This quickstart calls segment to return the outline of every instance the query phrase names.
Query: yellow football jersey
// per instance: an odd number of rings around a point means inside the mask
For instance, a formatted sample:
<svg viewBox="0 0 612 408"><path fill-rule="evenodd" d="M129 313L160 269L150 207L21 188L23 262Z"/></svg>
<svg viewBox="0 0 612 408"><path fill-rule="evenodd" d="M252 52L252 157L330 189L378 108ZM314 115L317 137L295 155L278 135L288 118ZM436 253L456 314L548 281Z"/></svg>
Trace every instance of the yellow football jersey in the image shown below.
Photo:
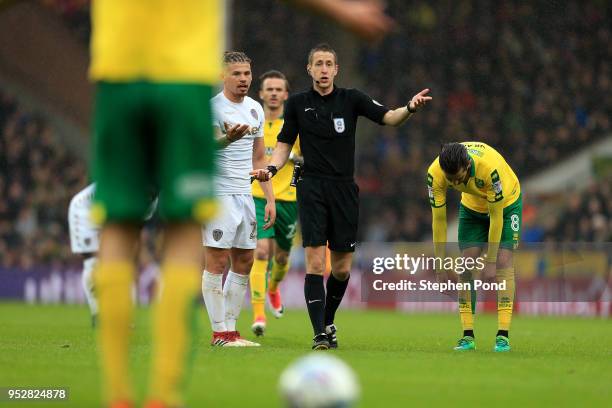
<svg viewBox="0 0 612 408"><path fill-rule="evenodd" d="M223 24L223 0L107 0L94 0L92 6L92 29L90 77L94 80L103 80L117 82L139 80L147 80L159 82L172 82L214 84L219 80L224 43Z"/></svg>
<svg viewBox="0 0 612 408"><path fill-rule="evenodd" d="M286 165L278 171L278 172L272 179L274 193L276 200L285 201L295 201L297 200L295 187L290 186L294 166L293 162L288 161ZM271 121L266 121L264 125L264 135L265 153L267 161L269 162L277 142L277 137L281 130L284 122L282 118ZM252 186L253 196L261 198L266 198L259 184L255 181ZM296 155L301 155L301 151L299 145L299 136L292 149L292 153Z"/></svg>
<svg viewBox="0 0 612 408"><path fill-rule="evenodd" d="M519 198L521 191L518 178L502 156L493 148L482 142L462 142L466 146L471 163L469 182L456 185L450 183L446 178L437 157L428 169L427 179L429 199L432 207L440 207L446 205L446 194L448 187L462 192L461 203L469 209L482 213L489 213L488 203L501 203L504 208L512 204Z"/></svg>

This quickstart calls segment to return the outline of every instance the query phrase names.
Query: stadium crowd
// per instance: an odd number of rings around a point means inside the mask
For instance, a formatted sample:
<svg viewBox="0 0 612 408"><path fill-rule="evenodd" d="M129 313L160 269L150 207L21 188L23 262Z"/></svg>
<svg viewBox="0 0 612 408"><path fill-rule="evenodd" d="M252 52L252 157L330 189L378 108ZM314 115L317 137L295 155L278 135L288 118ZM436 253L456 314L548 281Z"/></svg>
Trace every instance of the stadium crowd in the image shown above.
<svg viewBox="0 0 612 408"><path fill-rule="evenodd" d="M70 252L67 224L66 220L68 204L73 195L87 184L87 172L85 162L72 155L56 138L52 129L45 119L19 105L15 98L0 89L0 267L8 268L15 267L26 269L42 264L49 265L71 262L74 258Z"/></svg>
<svg viewBox="0 0 612 408"><path fill-rule="evenodd" d="M432 88L434 103L412 118L410 124L402 128L379 128L375 134L358 136L357 178L362 196L360 239L367 241L413 241L427 239L431 232L430 211L426 195L424 170L438 153L441 142L455 140L481 140L499 149L521 179L612 133L612 31L609 25L612 11L601 1L544 2L443 0L406 2L395 0L389 1L390 14L401 22L401 30L376 46L359 46L357 70L368 93L389 106L400 105L411 92L424 87ZM28 267L36 263L70 259L65 214L71 196L86 184L86 164L72 156L57 140L45 120L20 108L14 99L0 90L0 254L0 266ZM329 25L312 16L291 16L287 7L272 0L262 0L258 7L234 1L233 42L253 58L255 75L268 68L284 69L295 91L309 84L304 69L306 51L315 41L324 40ZM531 240L612 240L612 196L609 180L591 185L585 192L572 194L558 215L551 215L543 222L526 220ZM61 13L82 37L88 37L87 2L78 0L44 0ZM277 31L291 20L291 38ZM449 210L457 209L455 196ZM337 83L343 87L342 72Z"/></svg>

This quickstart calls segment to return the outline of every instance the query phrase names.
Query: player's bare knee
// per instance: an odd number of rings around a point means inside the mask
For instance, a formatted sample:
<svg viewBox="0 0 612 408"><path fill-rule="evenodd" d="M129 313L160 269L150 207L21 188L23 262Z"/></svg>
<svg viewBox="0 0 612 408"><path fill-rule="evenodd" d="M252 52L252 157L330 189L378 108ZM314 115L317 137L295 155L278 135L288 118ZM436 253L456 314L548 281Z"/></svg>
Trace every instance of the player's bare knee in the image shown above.
<svg viewBox="0 0 612 408"><path fill-rule="evenodd" d="M275 262L280 265L286 265L288 262L288 252L284 251L278 251L275 255Z"/></svg>
<svg viewBox="0 0 612 408"><path fill-rule="evenodd" d="M229 250L223 249L213 248L207 247L206 252L205 269L211 273L216 274L222 274L228 268L229 264Z"/></svg>
<svg viewBox="0 0 612 408"><path fill-rule="evenodd" d="M244 275L249 274L253 264L254 258L254 250L248 250L233 248L231 252L231 259L232 271L236 273Z"/></svg>
<svg viewBox="0 0 612 408"><path fill-rule="evenodd" d="M261 246L258 245L255 251L255 259L259 260L263 260L265 261L269 259L269 252L267 248L263 246L259 247Z"/></svg>

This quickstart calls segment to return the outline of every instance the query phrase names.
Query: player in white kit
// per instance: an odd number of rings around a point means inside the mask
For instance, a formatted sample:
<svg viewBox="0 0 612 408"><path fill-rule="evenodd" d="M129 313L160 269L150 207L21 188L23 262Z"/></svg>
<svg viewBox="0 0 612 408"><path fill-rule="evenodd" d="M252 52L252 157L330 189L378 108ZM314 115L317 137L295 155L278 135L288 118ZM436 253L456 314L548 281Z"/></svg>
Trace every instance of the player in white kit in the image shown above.
<svg viewBox="0 0 612 408"><path fill-rule="evenodd" d="M224 56L223 90L211 100L218 146L217 155L217 173L215 185L221 210L219 215L203 228L203 241L206 248L206 264L203 274L202 291L213 332L212 345L231 347L258 346L260 345L242 338L236 328L236 322L239 316L246 292L257 240L257 226L254 202L252 196L250 170L266 165L263 138L264 112L260 104L247 95L252 79L250 60L243 52L226 52ZM262 182L261 186L266 196L266 229L272 226L277 216L271 182ZM223 273L230 267L224 286L222 282Z"/></svg>
<svg viewBox="0 0 612 408"><path fill-rule="evenodd" d="M95 327L98 311L98 307L94 292L93 270L97 259L96 257L99 247L99 229L90 219L91 204L95 190L95 184L90 184L74 196L69 204L68 218L71 247L72 252L76 254L81 254L83 261L82 284L90 311L92 320L92 326Z"/></svg>
<svg viewBox="0 0 612 408"><path fill-rule="evenodd" d="M99 234L100 230L98 226L92 222L90 215L93 197L95 192L95 183L92 183L76 194L72 199L69 205L68 216L69 232L71 245L71 249L74 254L80 254L83 258L82 284L91 315L92 326L95 327L97 318L98 308L97 301L95 296L93 272L97 259L97 253L99 249ZM157 206L157 197L152 203L145 220L150 219L153 215Z"/></svg>

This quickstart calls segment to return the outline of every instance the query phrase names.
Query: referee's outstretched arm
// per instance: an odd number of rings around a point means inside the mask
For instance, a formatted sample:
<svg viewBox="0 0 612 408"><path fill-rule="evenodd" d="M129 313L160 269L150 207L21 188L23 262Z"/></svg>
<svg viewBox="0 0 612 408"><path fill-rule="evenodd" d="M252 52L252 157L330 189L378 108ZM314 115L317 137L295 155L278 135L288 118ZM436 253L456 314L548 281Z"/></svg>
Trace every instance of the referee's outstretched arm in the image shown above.
<svg viewBox="0 0 612 408"><path fill-rule="evenodd" d="M425 105L428 101L432 100L432 96L427 96L430 90L427 88L417 94L411 99L407 105L388 111L383 118L383 124L396 127L401 125L414 113L421 107Z"/></svg>

